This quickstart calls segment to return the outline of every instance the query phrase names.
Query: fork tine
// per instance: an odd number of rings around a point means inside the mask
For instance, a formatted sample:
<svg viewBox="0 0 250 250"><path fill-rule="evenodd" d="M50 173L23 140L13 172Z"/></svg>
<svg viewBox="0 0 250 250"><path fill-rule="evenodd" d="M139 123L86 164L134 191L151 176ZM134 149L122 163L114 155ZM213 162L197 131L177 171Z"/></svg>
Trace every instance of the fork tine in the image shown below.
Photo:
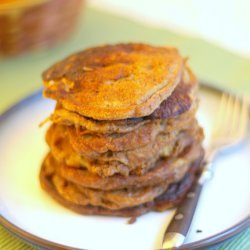
<svg viewBox="0 0 250 250"><path fill-rule="evenodd" d="M216 112L216 118L214 124L212 133L212 137L217 138L215 137L221 136L234 138L236 140L241 140L244 135L245 135L247 128L248 119L249 113L246 95L242 98L238 96L230 95L232 94L223 93L221 97L220 103L219 105L218 112Z"/></svg>
<svg viewBox="0 0 250 250"><path fill-rule="evenodd" d="M239 136L241 136L241 137L245 135L248 125L249 114L247 99L246 95L244 95L241 102L241 107L239 121Z"/></svg>
<svg viewBox="0 0 250 250"><path fill-rule="evenodd" d="M224 93L222 93L220 100L219 106L218 110L215 115L215 119L213 127L212 136L216 136L217 133L219 128L220 128L222 121L223 114L225 113L225 108L227 100L226 94Z"/></svg>
<svg viewBox="0 0 250 250"><path fill-rule="evenodd" d="M219 115L222 116L219 118L220 124L218 124L219 133L221 133L221 130L223 130L223 134L229 134L232 128L232 118L233 100L233 96L229 94L225 93L224 94L222 101L222 108L221 112L223 112Z"/></svg>
<svg viewBox="0 0 250 250"><path fill-rule="evenodd" d="M224 121L224 128L228 134L229 133L230 133L232 129L232 124L233 126L232 122L233 116L231 115L233 115L232 111L233 113L234 100L234 96L230 94L226 94L227 98L226 108L225 106L226 111Z"/></svg>
<svg viewBox="0 0 250 250"><path fill-rule="evenodd" d="M239 124L240 114L240 101L238 96L234 96L233 107L232 114L231 129L230 133L235 135L236 134L238 133Z"/></svg>
<svg viewBox="0 0 250 250"><path fill-rule="evenodd" d="M211 133L210 144L207 153L207 157L211 157L220 149L227 147L233 146L242 141L246 134L248 126L247 124L249 120L249 108L247 102L247 98L245 95L242 99L241 97L225 93L222 93L219 105L218 110L215 115L216 119L214 122Z"/></svg>

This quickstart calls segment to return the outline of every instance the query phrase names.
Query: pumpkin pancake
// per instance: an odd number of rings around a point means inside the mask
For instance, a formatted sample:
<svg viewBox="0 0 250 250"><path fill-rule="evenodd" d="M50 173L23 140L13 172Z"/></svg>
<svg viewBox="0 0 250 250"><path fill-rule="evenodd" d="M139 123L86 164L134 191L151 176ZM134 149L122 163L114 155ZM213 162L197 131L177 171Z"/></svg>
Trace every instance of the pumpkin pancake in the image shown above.
<svg viewBox="0 0 250 250"><path fill-rule="evenodd" d="M89 135L88 131L82 131L74 126L67 126L70 143L75 151L82 155L89 157L98 157L98 155L109 152L110 151L114 152L119 151L124 151L131 150L136 148L141 147L154 140L159 133L163 131L166 126L166 122L158 119L147 123L132 131L127 133L115 133L106 135L102 134L95 134L91 132Z"/></svg>
<svg viewBox="0 0 250 250"><path fill-rule="evenodd" d="M178 204L182 200L194 181L203 163L204 153L201 143L204 137L203 131L199 126L195 116L198 105L197 94L198 82L191 69L187 66L186 59L181 57L176 49L167 47L159 47L136 43L108 45L92 48L74 54L55 64L43 73L44 89L44 96L56 100L56 108L48 120L53 121L46 134L46 140L50 150L41 167L40 176L41 186L55 199L63 205L82 214L122 216L137 216L152 210L163 211Z"/></svg>
<svg viewBox="0 0 250 250"><path fill-rule="evenodd" d="M194 119L194 114L196 110L196 105L192 105L195 106L190 110L179 116L178 119L156 119L149 122L132 131L126 133L100 134L88 133L88 131L82 131L74 126L67 126L70 142L75 151L82 155L95 158L102 154L110 151L114 152L119 151L126 151L145 146L146 144L150 143L155 140L157 136L161 133L170 133L175 130L176 131L187 129L192 126Z"/></svg>
<svg viewBox="0 0 250 250"><path fill-rule="evenodd" d="M64 108L61 103L58 102L55 109L53 113L49 118L53 123L60 124L68 126L74 126L80 129L81 133L84 133L86 130L89 134L91 132L95 134L97 133L100 134L124 133L126 133L134 130L145 124L151 121L141 118L133 118L122 120L110 121L102 120L104 121L99 120L95 120L87 117L82 116L75 112L70 111Z"/></svg>
<svg viewBox="0 0 250 250"><path fill-rule="evenodd" d="M132 118L120 120L109 120L111 121L103 120L96 120L86 117L82 116L76 112L69 111L58 101L53 114L49 118L53 121L51 122L62 124L69 126L73 125L81 129L81 133L86 133L90 134L91 132L100 134L121 133L126 133L134 130L147 123L152 119L168 119L175 118L180 115L187 112L192 106L196 106L195 104L196 100L197 84L197 80L190 69L186 66L184 70L183 78L180 84L178 84L176 88L170 96L162 102L158 108L154 112L148 116L139 118Z"/></svg>
<svg viewBox="0 0 250 250"><path fill-rule="evenodd" d="M52 181L58 193L62 196L69 201L79 205L87 205L98 206L113 210L136 206L150 201L163 193L167 189L168 185L167 181L158 185L154 186L128 190L129 189L120 190L106 191L100 190L96 190L82 187L67 181L60 176L55 174L52 179Z"/></svg>
<svg viewBox="0 0 250 250"><path fill-rule="evenodd" d="M103 176L111 176L118 173L127 176L132 172L141 175L147 172L155 163L160 157L174 156L180 152L194 140L198 141L202 140L203 136L202 131L195 122L189 130L180 132L176 131L166 134L159 134L156 138L156 140L140 148L136 148L132 150L116 152L108 152L103 154L99 154L96 158L89 158L79 154L72 148L67 137L67 133L63 126L53 125L47 134L47 141L55 158L60 162L64 162L68 165L76 167L82 167L86 168L91 172Z"/></svg>
<svg viewBox="0 0 250 250"><path fill-rule="evenodd" d="M69 201L79 205L87 205L98 206L110 209L121 209L127 207L131 207L135 206L151 201L155 198L163 193L168 187L170 183L179 181L172 178L168 179L164 179L163 181L150 186L138 187L127 187L124 189L113 190L107 191L97 189L87 188L69 181L62 177L56 169L56 165L52 165L47 168L49 173L53 172L52 181L55 187L59 194ZM197 157L190 162L186 162L187 167L185 173L186 173L191 162L192 162L201 156L199 153ZM46 166L45 169L46 172Z"/></svg>
<svg viewBox="0 0 250 250"><path fill-rule="evenodd" d="M77 212L81 214L96 215L116 216L129 217L133 217L138 216L152 210L159 211L163 211L167 209L171 208L179 204L186 194L192 185L196 178L196 174L199 170L202 164L203 156L192 163L190 167L188 172L180 182L176 183L170 184L166 191L151 201L145 203L137 206L120 209L109 209L99 206L83 205L77 204L62 196L57 190L53 181L53 177L56 173L51 169L47 169L45 164L43 165L40 173L40 181L43 189L47 191L53 198L64 206ZM67 182L63 184L67 186Z"/></svg>
<svg viewBox="0 0 250 250"><path fill-rule="evenodd" d="M91 158L98 158L102 154L110 151L114 152L119 151L125 151L130 150L141 147L148 143L150 143L155 140L156 136L160 133L170 133L174 131L177 132L177 131L189 129L196 122L194 116L197 106L196 102L189 111L175 118L161 120L159 119L150 121L142 126L133 131L126 133L119 134L119 133L108 134L104 135L105 134L82 133L82 131L78 129L73 126L62 125L55 123L50 127L46 135L46 139L48 144L54 146L58 145L59 141L66 137L70 139L70 143L74 150L81 155Z"/></svg>
<svg viewBox="0 0 250 250"><path fill-rule="evenodd" d="M57 63L43 73L44 87L44 96L59 101L65 109L75 112L83 116L92 118L98 120L116 120L148 116L156 109L158 108L161 102L171 95L177 85L180 81L183 73L184 64L184 60L175 48L159 47L155 47L143 44L120 44L116 45L107 45L88 49L82 52L76 53Z"/></svg>
<svg viewBox="0 0 250 250"><path fill-rule="evenodd" d="M81 186L86 187L97 189L106 190L111 190L128 188L135 187L142 187L155 185L164 181L165 180L171 180L171 182L177 182L181 180L187 171L189 164L203 155L203 150L200 145L195 142L185 148L179 155L173 158L166 159L162 159L158 160L153 168L149 171L143 175L130 175L127 177L120 175L116 175L109 177L104 178L90 172L83 168L77 169L77 168L68 166L55 160L51 153L49 153L46 159L44 164L49 165L53 165L62 177L67 180Z"/></svg>

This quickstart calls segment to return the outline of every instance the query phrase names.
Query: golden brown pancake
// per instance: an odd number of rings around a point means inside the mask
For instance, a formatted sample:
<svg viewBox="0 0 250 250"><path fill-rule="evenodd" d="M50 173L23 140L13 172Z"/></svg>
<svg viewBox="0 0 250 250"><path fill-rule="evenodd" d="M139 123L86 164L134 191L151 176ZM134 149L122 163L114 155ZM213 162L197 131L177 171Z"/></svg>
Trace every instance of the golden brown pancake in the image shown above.
<svg viewBox="0 0 250 250"><path fill-rule="evenodd" d="M46 135L46 140L50 150L42 165L40 176L41 185L48 193L63 205L80 213L119 216L137 216L151 210L162 211L176 205L182 200L194 181L203 161L204 153L201 145L204 135L195 117L198 104L197 95L198 81L186 63L186 59L182 58L176 49L164 47L155 47L143 44L118 44L116 45L107 45L86 50L72 55L54 65L43 73L44 87L44 96L56 100L56 107L49 119L53 122Z"/></svg>
<svg viewBox="0 0 250 250"><path fill-rule="evenodd" d="M131 173L135 173L141 175L147 172L155 163L160 157L174 156L180 152L194 140L198 142L203 139L203 134L200 128L199 128L195 122L189 130L181 132L177 131L167 134L159 134L156 138L156 140L142 147L127 151L113 152L108 152L103 154L99 154L96 158L89 158L79 154L74 150L70 144L65 130L63 126L53 125L47 134L47 141L52 151L53 156L59 161L65 163L70 166L87 168L91 172L103 176L111 176L118 173L127 176Z"/></svg>
<svg viewBox="0 0 250 250"><path fill-rule="evenodd" d="M169 97L178 83L179 83L183 73L184 61L176 49L164 47L155 47L143 44L119 44L117 45L107 45L90 49L74 54L50 67L48 70L43 73L43 78L45 87L44 92L44 96L54 99L62 103L63 107L70 111L76 112L83 116L89 117L98 120L115 120L147 116L151 114L160 104L164 100Z"/></svg>
<svg viewBox="0 0 250 250"><path fill-rule="evenodd" d="M99 206L108 209L115 210L139 205L148 202L152 200L163 193L167 189L168 185L167 180L163 183L157 184L156 186L146 187L135 189L128 189L108 191L98 190L86 188L69 182L58 175L53 175L52 181L58 193L65 199L78 205L85 205Z"/></svg>
<svg viewBox="0 0 250 250"><path fill-rule="evenodd" d="M165 192L151 201L137 206L120 209L108 209L98 206L84 205L80 205L70 201L62 196L57 190L53 182L54 171L49 170L45 169L46 165L43 165L40 174L40 181L42 186L53 198L64 206L77 212L81 214L115 216L130 217L138 216L147 212L151 210L159 211L163 211L176 205L180 203L182 199L183 199L193 183L197 172L200 168L202 163L202 158L197 160L192 163L188 173L185 176L179 183L175 183L171 184Z"/></svg>
<svg viewBox="0 0 250 250"><path fill-rule="evenodd" d="M153 113L148 116L139 118L134 118L119 120L108 121L106 120L96 120L86 117L82 116L75 112L70 111L63 107L62 103L58 102L54 112L50 118L54 123L58 123L69 126L73 125L81 128L81 132L84 133L84 132L88 133L92 132L100 134L101 133L107 134L114 133L126 133L132 131L149 122L148 120L155 119L169 119L174 118L187 112L191 107L192 102L192 106L196 106L197 79L193 74L191 70L186 66L184 70L183 78L180 84L178 84L176 88L170 96L170 97L164 100L160 105Z"/></svg>
<svg viewBox="0 0 250 250"><path fill-rule="evenodd" d="M156 162L155 167L143 175L130 175L127 177L120 175L115 175L110 177L104 178L90 172L85 169L81 168L77 168L68 166L55 160L51 153L49 153L45 160L45 164L48 166L50 165L54 166L61 176L65 179L78 185L91 188L105 190L111 190L128 188L135 187L142 187L156 185L168 179L172 182L177 182L181 180L187 171L190 163L199 158L203 155L203 150L200 145L196 142L188 146L177 156L173 158L167 159L161 159Z"/></svg>
<svg viewBox="0 0 250 250"><path fill-rule="evenodd" d="M196 107L193 107L192 109L185 113L179 116L178 119L159 119L153 120L137 128L132 131L126 133L100 134L95 134L86 130L82 131L80 129L73 126L68 126L68 133L71 144L75 151L82 155L95 158L102 154L110 151L114 152L119 151L126 151L145 146L146 144L150 143L155 140L157 136L161 133L165 133L165 134L190 128L194 122L194 114L196 110Z"/></svg>
<svg viewBox="0 0 250 250"><path fill-rule="evenodd" d="M88 130L83 131L73 126L68 127L68 134L70 142L75 151L82 155L93 157L98 157L98 155L105 153L109 151L115 152L118 151L125 151L134 149L145 145L150 142L155 140L156 136L166 128L166 122L158 119L149 122L130 132L121 134L119 133L108 134L108 135L88 133Z"/></svg>
<svg viewBox="0 0 250 250"><path fill-rule="evenodd" d="M120 133L126 133L134 130L145 124L150 122L150 120L146 120L142 118L131 119L111 121L102 120L96 120L82 116L75 112L70 111L66 109L59 103L57 103L56 107L53 113L50 118L53 123L60 124L68 126L72 126L73 125L81 129L81 132L84 133L84 131L101 134L101 133L105 134Z"/></svg>
<svg viewBox="0 0 250 250"><path fill-rule="evenodd" d="M102 190L83 187L82 185L78 185L63 178L56 170L56 166L53 165L48 167L49 168L48 173L51 174L51 168L53 172L53 175L51 179L58 193L67 200L76 204L85 206L87 205L98 206L114 210L120 209L128 207L133 207L151 201L162 194L168 187L171 182L173 182L173 179L166 179L159 183L155 185L151 186L128 188L123 189L106 191ZM187 170L190 163L187 166L186 170ZM46 164L45 166L45 172L46 170Z"/></svg>

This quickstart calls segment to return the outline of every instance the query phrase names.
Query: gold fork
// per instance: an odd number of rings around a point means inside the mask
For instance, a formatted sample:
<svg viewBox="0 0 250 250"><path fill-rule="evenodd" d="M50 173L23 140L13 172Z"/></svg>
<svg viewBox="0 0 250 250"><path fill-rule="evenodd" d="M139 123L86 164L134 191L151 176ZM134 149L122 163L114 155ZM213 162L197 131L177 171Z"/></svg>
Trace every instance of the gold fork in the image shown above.
<svg viewBox="0 0 250 250"><path fill-rule="evenodd" d="M211 179L213 172L212 167L213 161L218 153L219 152L237 145L242 142L246 135L248 127L249 113L249 109L246 97L242 98L242 99L229 94L223 93L220 102L215 118L216 118L212 128L211 139L209 145L206 150L206 154L205 159L206 163L198 180L193 186L177 209L175 215L166 230L164 236L162 246L163 249L170 249L181 246L183 244L191 224L202 188L206 181Z"/></svg>

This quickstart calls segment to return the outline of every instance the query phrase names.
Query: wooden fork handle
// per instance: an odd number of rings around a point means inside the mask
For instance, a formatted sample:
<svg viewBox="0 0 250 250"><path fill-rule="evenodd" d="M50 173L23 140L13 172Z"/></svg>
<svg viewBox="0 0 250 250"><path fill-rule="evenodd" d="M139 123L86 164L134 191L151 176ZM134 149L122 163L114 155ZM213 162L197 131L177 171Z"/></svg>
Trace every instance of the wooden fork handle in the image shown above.
<svg viewBox="0 0 250 250"><path fill-rule="evenodd" d="M177 207L175 215L166 230L164 236L162 245L163 249L172 249L181 246L184 242L191 224L192 220L202 189L204 183L212 177L211 166L211 161L205 165L205 166L200 177L197 182L193 185L180 205Z"/></svg>
<svg viewBox="0 0 250 250"><path fill-rule="evenodd" d="M202 185L198 183L194 185L193 186L187 194L185 198L177 209L175 214L165 233L163 241L163 249L171 249L175 247L178 247L182 245L185 239L191 224L192 220L198 201L202 189Z"/></svg>

